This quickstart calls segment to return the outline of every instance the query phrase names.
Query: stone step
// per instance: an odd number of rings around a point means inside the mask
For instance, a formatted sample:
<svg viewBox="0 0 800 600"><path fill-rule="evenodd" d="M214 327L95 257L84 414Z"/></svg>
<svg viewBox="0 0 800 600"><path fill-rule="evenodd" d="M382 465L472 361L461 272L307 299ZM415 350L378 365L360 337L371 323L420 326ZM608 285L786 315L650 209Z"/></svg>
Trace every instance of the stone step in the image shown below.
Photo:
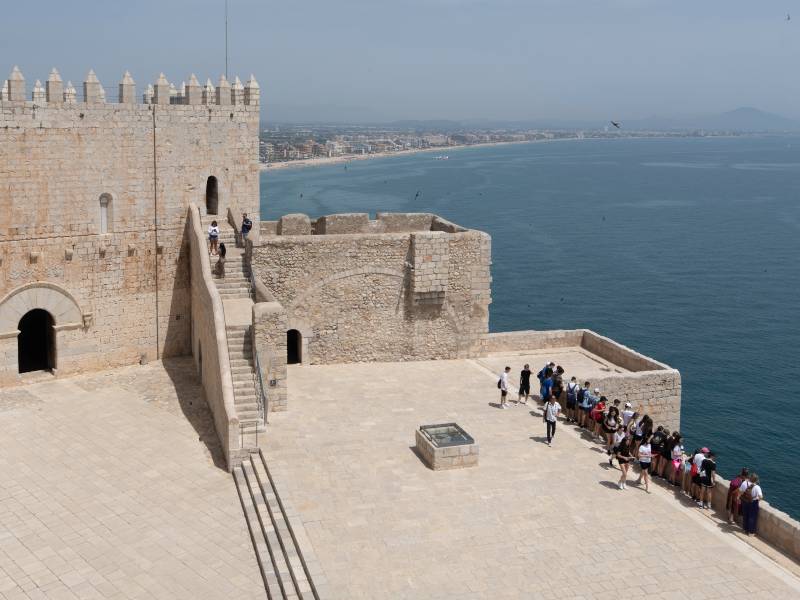
<svg viewBox="0 0 800 600"><path fill-rule="evenodd" d="M263 506L260 502L256 505L256 510L259 515L263 514L264 508L268 512L285 560L289 567L289 572L297 597L306 600L310 600L317 597L317 591L314 587L310 569L303 555L300 540L307 542L301 525L300 538L294 532L288 513L277 492L269 475L263 453L259 452L250 454L250 463L259 485L260 490L265 502Z"/></svg>
<svg viewBox="0 0 800 600"><path fill-rule="evenodd" d="M234 467L233 472L233 477L253 546L268 598L278 599L282 597L283 591L281 586L267 546L267 541L263 533L252 495L242 467Z"/></svg>
<svg viewBox="0 0 800 600"><path fill-rule="evenodd" d="M231 367L248 367L253 368L253 361L245 358L231 358Z"/></svg>
<svg viewBox="0 0 800 600"><path fill-rule="evenodd" d="M225 292L220 294L220 296L223 300L230 299L250 299L251 297L249 292L241 291L234 291L230 292Z"/></svg>
<svg viewBox="0 0 800 600"><path fill-rule="evenodd" d="M243 349L245 350L232 349L234 350L229 350L229 359L252 359L252 350Z"/></svg>
<svg viewBox="0 0 800 600"><path fill-rule="evenodd" d="M251 377L254 373L252 366L248 365L243 365L239 366L231 366L231 373L234 379L238 376L246 376Z"/></svg>

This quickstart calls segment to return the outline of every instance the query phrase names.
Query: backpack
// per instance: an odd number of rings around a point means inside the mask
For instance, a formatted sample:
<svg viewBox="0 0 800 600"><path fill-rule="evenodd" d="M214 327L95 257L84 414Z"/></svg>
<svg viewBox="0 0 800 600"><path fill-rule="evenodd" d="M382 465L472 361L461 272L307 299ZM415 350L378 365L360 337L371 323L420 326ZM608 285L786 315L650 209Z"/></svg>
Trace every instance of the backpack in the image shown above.
<svg viewBox="0 0 800 600"><path fill-rule="evenodd" d="M497 387L498 389L502 389L501 382L502 382L502 378L500 378L499 380L498 378Z"/></svg>
<svg viewBox="0 0 800 600"><path fill-rule="evenodd" d="M543 382L545 377L545 369L543 368L538 372L536 376L539 380L541 382Z"/></svg>
<svg viewBox="0 0 800 600"><path fill-rule="evenodd" d="M581 397L582 395L580 391L576 392L576 388L578 388L577 384L573 385L570 381L567 388L567 399L572 401L576 401L578 397Z"/></svg>

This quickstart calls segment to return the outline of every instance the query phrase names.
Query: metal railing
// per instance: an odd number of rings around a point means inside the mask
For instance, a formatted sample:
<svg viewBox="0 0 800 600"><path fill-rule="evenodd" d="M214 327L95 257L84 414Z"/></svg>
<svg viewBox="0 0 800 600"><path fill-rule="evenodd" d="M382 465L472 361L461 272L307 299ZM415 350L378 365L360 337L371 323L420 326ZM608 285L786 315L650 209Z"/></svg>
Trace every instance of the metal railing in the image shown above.
<svg viewBox="0 0 800 600"><path fill-rule="evenodd" d="M255 369L256 375L256 394L259 418L262 419L265 425L268 423L267 417L268 411L268 396L267 389L264 384L262 373L260 355L260 351L256 349L254 344Z"/></svg>

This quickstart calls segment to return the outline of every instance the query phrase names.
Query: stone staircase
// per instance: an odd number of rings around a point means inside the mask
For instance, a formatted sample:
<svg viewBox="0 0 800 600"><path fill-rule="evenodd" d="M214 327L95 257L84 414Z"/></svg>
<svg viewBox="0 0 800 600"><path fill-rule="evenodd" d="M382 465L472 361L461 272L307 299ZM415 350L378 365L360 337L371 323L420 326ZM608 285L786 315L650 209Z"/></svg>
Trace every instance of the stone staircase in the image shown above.
<svg viewBox="0 0 800 600"><path fill-rule="evenodd" d="M226 331L234 394L234 403L244 434L264 431L264 422L259 410L256 386L255 363L252 344L251 326L239 325L228 325Z"/></svg>
<svg viewBox="0 0 800 600"><path fill-rule="evenodd" d="M234 229L225 221L214 215L201 218L205 232L213 220L217 220L220 231L220 239L226 246L225 277L219 277L215 271L217 256L210 256L213 277L226 314L226 332L234 395L234 402L243 434L264 432L264 421L258 407L257 383L251 333L250 314L245 305L252 302L250 271L244 260L244 250L236 247ZM231 323L231 314L234 310L238 313L245 312L245 319L248 324L243 324L239 321ZM238 301L230 304L231 300Z"/></svg>
<svg viewBox="0 0 800 600"><path fill-rule="evenodd" d="M286 508L277 492L262 451L258 450L233 470L233 475L269 600L299 599L308 600L319 600L320 596L312 578L323 579L319 564L310 555L310 545L301 526L292 528L292 515Z"/></svg>

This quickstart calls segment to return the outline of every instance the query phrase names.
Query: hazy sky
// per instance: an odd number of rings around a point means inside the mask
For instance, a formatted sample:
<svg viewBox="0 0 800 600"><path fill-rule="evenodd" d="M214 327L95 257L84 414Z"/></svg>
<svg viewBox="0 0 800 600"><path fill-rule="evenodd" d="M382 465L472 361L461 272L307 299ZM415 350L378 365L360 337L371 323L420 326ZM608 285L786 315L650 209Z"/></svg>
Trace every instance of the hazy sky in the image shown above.
<svg viewBox="0 0 800 600"><path fill-rule="evenodd" d="M244 78L253 72L261 84L267 117L298 113L308 118L446 118L537 119L541 118L628 119L654 115L679 116L718 112L751 105L795 118L800 117L800 3L795 0L308 0L229 0L231 72ZM178 84L192 72L215 81L224 69L223 0L39 0L6 6L0 49L2 77L18 63L31 87L36 78L44 80L53 65L77 85L93 67L111 95L125 69L132 71L139 92L162 71ZM786 14L796 7L797 16L787 23Z"/></svg>

